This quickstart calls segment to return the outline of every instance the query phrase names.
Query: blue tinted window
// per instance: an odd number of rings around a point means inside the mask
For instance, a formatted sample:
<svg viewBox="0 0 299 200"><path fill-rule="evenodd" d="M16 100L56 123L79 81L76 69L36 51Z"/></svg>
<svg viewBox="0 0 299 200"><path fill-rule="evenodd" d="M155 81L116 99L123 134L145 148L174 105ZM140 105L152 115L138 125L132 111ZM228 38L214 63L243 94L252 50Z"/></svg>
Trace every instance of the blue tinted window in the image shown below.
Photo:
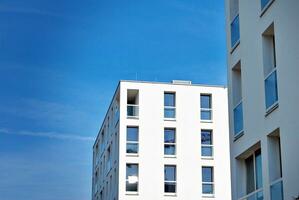
<svg viewBox="0 0 299 200"><path fill-rule="evenodd" d="M267 109L272 106L276 101L277 103L278 98L277 87L277 78L276 71L274 71L265 81L265 87L266 107Z"/></svg>
<svg viewBox="0 0 299 200"><path fill-rule="evenodd" d="M164 118L175 118L175 108L164 108Z"/></svg>
<svg viewBox="0 0 299 200"><path fill-rule="evenodd" d="M256 189L258 189L262 187L262 163L261 152L259 149L257 152L256 150L255 157L255 164L256 180Z"/></svg>
<svg viewBox="0 0 299 200"><path fill-rule="evenodd" d="M138 152L138 143L127 143L127 147L126 152L128 153L132 153L137 154Z"/></svg>
<svg viewBox="0 0 299 200"><path fill-rule="evenodd" d="M237 15L234 19L231 24L231 47L234 47L240 39L240 34L239 19L239 15Z"/></svg>
<svg viewBox="0 0 299 200"><path fill-rule="evenodd" d="M165 144L164 147L164 155L175 155L176 151L175 150L175 145Z"/></svg>
<svg viewBox="0 0 299 200"><path fill-rule="evenodd" d="M164 93L164 106L170 106L175 107L175 93Z"/></svg>
<svg viewBox="0 0 299 200"><path fill-rule="evenodd" d="M202 130L201 133L201 144L207 144L211 145L212 143L212 134L210 130Z"/></svg>
<svg viewBox="0 0 299 200"><path fill-rule="evenodd" d="M165 181L176 181L176 166L168 165L166 165L164 169L164 175Z"/></svg>
<svg viewBox="0 0 299 200"><path fill-rule="evenodd" d="M201 99L200 97L201 103L201 108L211 108L211 95L201 95Z"/></svg>
<svg viewBox="0 0 299 200"><path fill-rule="evenodd" d="M263 8L272 0L261 0L261 7L263 11Z"/></svg>
<svg viewBox="0 0 299 200"><path fill-rule="evenodd" d="M138 127L127 127L127 141L138 141Z"/></svg>
<svg viewBox="0 0 299 200"><path fill-rule="evenodd" d="M202 193L205 194L213 194L213 184L202 184Z"/></svg>
<svg viewBox="0 0 299 200"><path fill-rule="evenodd" d="M126 167L126 191L134 191L134 192L138 191L138 164L127 164ZM131 177L131 182L130 180Z"/></svg>
<svg viewBox="0 0 299 200"><path fill-rule="evenodd" d="M241 102L234 110L234 134L236 135L240 133L243 129L243 106Z"/></svg>
<svg viewBox="0 0 299 200"><path fill-rule="evenodd" d="M213 148L210 146L203 146L201 149L201 151L202 155L201 153L202 156L211 157L213 156Z"/></svg>
<svg viewBox="0 0 299 200"><path fill-rule="evenodd" d="M175 143L175 129L164 129L164 142L167 143Z"/></svg>
<svg viewBox="0 0 299 200"><path fill-rule="evenodd" d="M126 177L128 178L130 176L138 176L138 165L136 164L127 164L126 167Z"/></svg>
<svg viewBox="0 0 299 200"><path fill-rule="evenodd" d="M210 110L201 110L201 120L211 120L212 118L212 111Z"/></svg>
<svg viewBox="0 0 299 200"><path fill-rule="evenodd" d="M271 200L281 200L285 199L283 197L283 183L284 182L280 181L276 183L272 185L271 184L270 190L271 196Z"/></svg>
<svg viewBox="0 0 299 200"><path fill-rule="evenodd" d="M211 167L202 167L202 182L213 182L213 168Z"/></svg>

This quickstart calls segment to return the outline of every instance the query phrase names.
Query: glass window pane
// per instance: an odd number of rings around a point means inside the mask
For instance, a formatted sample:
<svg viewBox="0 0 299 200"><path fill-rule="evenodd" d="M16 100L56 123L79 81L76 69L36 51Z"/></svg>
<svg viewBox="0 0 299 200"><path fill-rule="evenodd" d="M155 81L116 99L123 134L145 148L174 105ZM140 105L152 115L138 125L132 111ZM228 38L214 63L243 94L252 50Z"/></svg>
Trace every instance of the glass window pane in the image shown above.
<svg viewBox="0 0 299 200"><path fill-rule="evenodd" d="M270 0L261 0L261 7L262 9L267 5Z"/></svg>
<svg viewBox="0 0 299 200"><path fill-rule="evenodd" d="M164 154L167 155L175 155L175 145L166 145L168 144L164 145Z"/></svg>
<svg viewBox="0 0 299 200"><path fill-rule="evenodd" d="M164 187L164 192L169 193L175 193L176 191L176 183L172 182L171 183L169 182L165 182Z"/></svg>
<svg viewBox="0 0 299 200"><path fill-rule="evenodd" d="M201 155L203 156L212 157L213 155L213 148L211 147L202 147L201 150Z"/></svg>
<svg viewBox="0 0 299 200"><path fill-rule="evenodd" d="M167 143L175 143L175 129L164 129L164 142Z"/></svg>
<svg viewBox="0 0 299 200"><path fill-rule="evenodd" d="M171 106L175 107L175 93L164 93L164 106Z"/></svg>
<svg viewBox="0 0 299 200"><path fill-rule="evenodd" d="M136 164L127 164L126 167L126 178L128 179L129 176L133 176L138 177L138 165Z"/></svg>
<svg viewBox="0 0 299 200"><path fill-rule="evenodd" d="M202 184L202 193L205 194L213 194L214 193L213 190L213 184Z"/></svg>
<svg viewBox="0 0 299 200"><path fill-rule="evenodd" d="M213 168L211 167L202 167L202 182L213 182Z"/></svg>
<svg viewBox="0 0 299 200"><path fill-rule="evenodd" d="M243 129L243 110L242 103L240 103L234 110L234 134L236 135L240 133Z"/></svg>
<svg viewBox="0 0 299 200"><path fill-rule="evenodd" d="M175 118L175 108L165 108L164 111L164 118Z"/></svg>
<svg viewBox="0 0 299 200"><path fill-rule="evenodd" d="M248 194L254 191L255 190L254 177L254 171L253 156L248 157L250 158L245 159L246 171L246 188L247 194Z"/></svg>
<svg viewBox="0 0 299 200"><path fill-rule="evenodd" d="M271 199L272 200L283 200L283 183L284 182L280 181L276 183L270 187Z"/></svg>
<svg viewBox="0 0 299 200"><path fill-rule="evenodd" d="M126 191L128 191L137 192L138 190L138 182L132 183L128 181L126 181Z"/></svg>
<svg viewBox="0 0 299 200"><path fill-rule="evenodd" d="M166 165L164 169L164 175L165 181L176 181L176 168L175 166L167 165Z"/></svg>
<svg viewBox="0 0 299 200"><path fill-rule="evenodd" d="M201 108L211 108L211 95L201 95L200 99L201 101Z"/></svg>
<svg viewBox="0 0 299 200"><path fill-rule="evenodd" d="M211 112L212 111L201 111L201 120L211 120L212 117Z"/></svg>
<svg viewBox="0 0 299 200"><path fill-rule="evenodd" d="M266 107L267 109L272 106L276 101L277 103L278 98L277 87L277 78L276 71L274 71L265 81L265 93Z"/></svg>
<svg viewBox="0 0 299 200"><path fill-rule="evenodd" d="M261 152L259 149L257 152L256 150L255 157L255 163L256 179L256 189L258 189L262 187L262 163Z"/></svg>
<svg viewBox="0 0 299 200"><path fill-rule="evenodd" d="M202 130L201 133L201 144L210 144L211 146L212 142L212 135L210 130Z"/></svg>
<svg viewBox="0 0 299 200"><path fill-rule="evenodd" d="M127 141L138 141L138 127L127 127Z"/></svg>
<svg viewBox="0 0 299 200"><path fill-rule="evenodd" d="M236 45L240 38L240 34L239 21L239 16L238 14L232 22L231 25L231 47L234 47Z"/></svg>
<svg viewBox="0 0 299 200"><path fill-rule="evenodd" d="M138 152L138 144L136 143L127 143L127 148L126 152L129 153L133 153L137 154Z"/></svg>

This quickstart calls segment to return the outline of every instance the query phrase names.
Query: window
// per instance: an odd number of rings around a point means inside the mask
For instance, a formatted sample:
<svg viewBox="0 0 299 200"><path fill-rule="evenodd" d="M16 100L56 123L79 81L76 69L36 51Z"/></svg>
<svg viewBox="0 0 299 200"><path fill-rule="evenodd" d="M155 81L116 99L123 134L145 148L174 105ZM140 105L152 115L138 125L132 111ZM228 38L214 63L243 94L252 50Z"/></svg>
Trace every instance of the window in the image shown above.
<svg viewBox="0 0 299 200"><path fill-rule="evenodd" d="M268 148L269 168L270 188L270 190L271 200L283 200L283 188L282 173L281 152L280 137L280 133L279 129L276 130L272 132L274 133L269 134L268 139Z"/></svg>
<svg viewBox="0 0 299 200"><path fill-rule="evenodd" d="M214 182L213 167L208 167L204 166L206 167L202 167L202 192L203 194L207 194L209 195L214 194Z"/></svg>
<svg viewBox="0 0 299 200"><path fill-rule="evenodd" d="M203 95L201 95L201 120L205 120L209 121L212 120L212 108L211 95L207 94Z"/></svg>
<svg viewBox="0 0 299 200"><path fill-rule="evenodd" d="M175 93L165 92L164 95L164 118L175 118L176 116L176 109L175 105L176 105Z"/></svg>
<svg viewBox="0 0 299 200"><path fill-rule="evenodd" d="M131 89L127 90L127 117L130 118L138 118L139 116L139 91L137 90L136 90Z"/></svg>
<svg viewBox="0 0 299 200"><path fill-rule="evenodd" d="M126 164L126 191L131 192L138 192L138 164Z"/></svg>
<svg viewBox="0 0 299 200"><path fill-rule="evenodd" d="M202 130L201 133L201 156L204 157L213 157L213 148L212 135L212 131L210 130Z"/></svg>
<svg viewBox="0 0 299 200"><path fill-rule="evenodd" d="M268 111L276 105L278 101L277 81L276 62L275 42L274 29L274 24L271 24L266 30L263 34L263 62L264 70L265 82L264 80L265 86L265 100L266 110Z"/></svg>
<svg viewBox="0 0 299 200"><path fill-rule="evenodd" d="M108 173L111 167L111 146L109 146L107 150L107 171Z"/></svg>
<svg viewBox="0 0 299 200"><path fill-rule="evenodd" d="M164 131L164 155L175 155L176 153L176 130L173 128L165 128Z"/></svg>
<svg viewBox="0 0 299 200"><path fill-rule="evenodd" d="M104 150L105 148L105 135L104 128L101 133L100 142L101 142L100 147L101 154Z"/></svg>
<svg viewBox="0 0 299 200"><path fill-rule="evenodd" d="M231 48L233 48L237 45L240 40L240 34L239 19L239 15L237 15L231 23Z"/></svg>
<svg viewBox="0 0 299 200"><path fill-rule="evenodd" d="M245 159L246 173L246 194L250 194L253 193L251 197L253 198L254 197L258 199L262 198L263 195L262 192L259 192L262 187L262 162L261 151L260 149L256 151L252 155ZM256 190L256 194L255 192Z"/></svg>
<svg viewBox="0 0 299 200"><path fill-rule="evenodd" d="M165 165L164 168L164 192L167 193L176 193L176 166L174 165Z"/></svg>
<svg viewBox="0 0 299 200"><path fill-rule="evenodd" d="M131 154L138 154L138 150L139 150L138 146L139 134L139 128L137 127L127 127L127 144L126 153Z"/></svg>
<svg viewBox="0 0 299 200"><path fill-rule="evenodd" d="M232 98L234 107L233 111L234 127L234 133L235 137L239 135L243 132L243 112L242 93L242 86L241 67L241 61L240 61L233 67L232 72Z"/></svg>
<svg viewBox="0 0 299 200"><path fill-rule="evenodd" d="M262 11L266 9L274 0L263 0L259 1L261 2L261 9Z"/></svg>

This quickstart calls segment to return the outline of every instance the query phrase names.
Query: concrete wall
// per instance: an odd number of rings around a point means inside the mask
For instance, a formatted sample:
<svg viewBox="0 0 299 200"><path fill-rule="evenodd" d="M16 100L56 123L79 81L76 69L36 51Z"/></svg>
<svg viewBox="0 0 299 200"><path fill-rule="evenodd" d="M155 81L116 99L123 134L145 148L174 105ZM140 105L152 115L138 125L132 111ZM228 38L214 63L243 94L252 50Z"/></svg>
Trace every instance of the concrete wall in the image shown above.
<svg viewBox="0 0 299 200"><path fill-rule="evenodd" d="M299 141L299 123L297 122L299 95L298 89L299 81L298 75L299 71L298 65L299 61L299 1L293 0L274 0L273 2L263 14L261 11L260 0L253 1L239 0L239 6L240 28L240 44L232 51L230 43L230 14L231 0L226 0L226 20L228 67L229 113L230 111L230 141L231 155L232 189L233 199L237 199L243 196L242 188L245 180L239 177L243 174L237 174L242 164L238 164L237 158L249 149L255 144L260 143L262 153L263 175L263 189L264 199L270 199L271 166L276 163L271 161L272 150L269 134L278 129L280 133L282 166L282 175L284 194L284 199L288 200L295 196L299 196L299 159L298 155L299 149L298 145ZM276 51L276 60L278 91L278 107L274 111L267 115L265 105L263 57L263 48L262 33L274 22L274 27ZM235 141L233 130L233 111L234 105L233 100L233 96L232 67L241 60L244 131L244 135Z"/></svg>

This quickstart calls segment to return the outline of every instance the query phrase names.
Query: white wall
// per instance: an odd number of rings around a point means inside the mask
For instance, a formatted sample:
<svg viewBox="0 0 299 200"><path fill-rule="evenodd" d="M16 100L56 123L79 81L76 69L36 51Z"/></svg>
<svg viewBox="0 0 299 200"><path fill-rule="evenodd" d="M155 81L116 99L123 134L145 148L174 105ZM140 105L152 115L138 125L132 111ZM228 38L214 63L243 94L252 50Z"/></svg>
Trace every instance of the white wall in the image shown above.
<svg viewBox="0 0 299 200"><path fill-rule="evenodd" d="M214 166L215 195L214 199L225 200L230 200L230 181L229 158L228 131L227 94L226 88L218 87L210 87L183 85L132 82L131 82L122 81L120 85L120 110L120 137L119 180L119 199L126 199L130 200L137 199L147 200L168 199L212 199L210 198L203 198L201 192L201 166ZM139 163L139 188L138 195L127 195L125 189L126 163ZM177 195L169 197L164 195L164 164L177 164ZM139 125L139 157L130 157L126 156L126 127L129 125ZM214 160L205 160L201 159L201 129L213 129L214 143ZM175 127L177 136L177 154L176 158L164 158L164 127ZM126 98L127 89L139 89L139 119L127 119L126 114ZM200 93L205 93L212 94L213 110L213 123L201 123L200 118ZM163 117L164 91L169 91L176 92L176 121L165 121Z"/></svg>
<svg viewBox="0 0 299 200"><path fill-rule="evenodd" d="M237 173L238 164L235 158L241 154L257 142L261 142L263 171L263 183L264 199L270 199L270 186L269 167L274 163L270 163L268 157L271 153L268 148L271 142L267 136L276 129L280 130L284 195L284 199L288 200L299 194L299 159L298 155L299 149L298 145L299 139L299 124L297 119L299 108L298 109L299 95L298 89L299 81L299 69L298 65L299 61L299 1L289 0L275 0L263 15L261 15L260 1L239 1L240 29L240 44L231 54L230 37L230 0L226 0L226 25L227 39L228 71L229 106L230 116L230 130L232 181L233 200L240 197L240 179ZM266 116L264 86L263 49L262 34L269 25L274 22L276 50L277 73L278 87L278 99L279 107L274 111ZM234 142L233 123L232 75L231 68L241 59L242 75L242 85L244 124L244 135Z"/></svg>

